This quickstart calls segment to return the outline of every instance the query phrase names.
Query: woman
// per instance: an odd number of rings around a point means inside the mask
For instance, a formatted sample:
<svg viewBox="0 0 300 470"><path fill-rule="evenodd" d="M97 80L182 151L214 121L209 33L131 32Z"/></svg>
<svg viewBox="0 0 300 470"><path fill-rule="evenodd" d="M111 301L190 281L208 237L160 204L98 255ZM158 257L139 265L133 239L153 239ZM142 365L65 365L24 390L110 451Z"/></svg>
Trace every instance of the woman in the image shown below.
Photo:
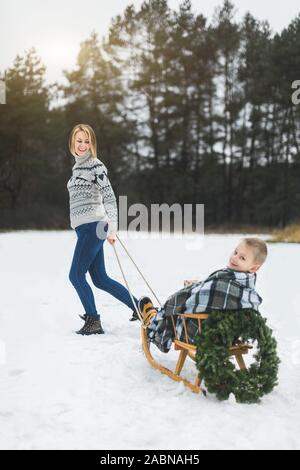
<svg viewBox="0 0 300 470"><path fill-rule="evenodd" d="M118 214L115 196L107 175L107 170L105 166L97 157L97 145L95 133L89 125L79 124L72 129L69 138L69 148L71 153L75 158L75 164L72 169L72 175L67 185L70 199L70 217L71 227L76 231L77 241L70 271L69 278L76 290L86 313L82 317L85 321L84 325L77 333L83 335L100 334L104 333L96 307L93 292L86 279L86 274L88 271L95 286L109 293L134 311L134 306L128 291L124 286L110 278L106 273L103 247L105 239L113 246L116 239ZM138 302L134 296L134 302Z"/></svg>

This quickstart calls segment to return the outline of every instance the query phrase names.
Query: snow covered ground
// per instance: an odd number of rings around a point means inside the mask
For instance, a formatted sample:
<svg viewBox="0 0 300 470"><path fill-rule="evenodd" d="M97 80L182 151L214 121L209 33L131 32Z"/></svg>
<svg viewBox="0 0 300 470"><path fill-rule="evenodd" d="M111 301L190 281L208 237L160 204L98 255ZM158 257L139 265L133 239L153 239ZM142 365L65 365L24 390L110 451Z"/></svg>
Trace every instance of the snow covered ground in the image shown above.
<svg viewBox="0 0 300 470"><path fill-rule="evenodd" d="M264 300L261 311L265 315L277 338L281 360L280 383L273 393L264 397L261 405L239 405L233 398L226 402L218 402L213 396L205 397L196 395L150 367L141 350L139 325L128 321L130 311L113 298L93 287L106 335L93 337L80 337L73 332L82 324L77 315L83 311L77 295L69 281L68 275L76 239L75 231L23 231L0 234L0 449L300 449L300 295L298 269L299 245L269 244L269 259L258 275L257 289ZM182 287L184 279L202 279L216 269L225 266L229 254L241 236L235 235L206 235L201 249L191 250L185 239L133 239L123 240L163 302L172 292ZM134 293L138 297L148 292L138 274L117 245ZM111 276L122 281L112 247L105 243L106 267ZM164 355L156 351L166 366L174 364L174 352ZM193 372L194 365L190 364L186 369L187 376Z"/></svg>

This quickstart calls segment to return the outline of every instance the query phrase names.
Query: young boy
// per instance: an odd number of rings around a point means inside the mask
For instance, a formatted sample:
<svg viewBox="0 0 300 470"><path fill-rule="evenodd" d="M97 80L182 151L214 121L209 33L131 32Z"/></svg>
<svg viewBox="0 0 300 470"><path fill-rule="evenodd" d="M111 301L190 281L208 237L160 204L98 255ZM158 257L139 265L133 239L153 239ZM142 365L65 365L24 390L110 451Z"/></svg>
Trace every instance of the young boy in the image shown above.
<svg viewBox="0 0 300 470"><path fill-rule="evenodd" d="M248 308L258 310L262 300L255 290L256 273L264 262L267 256L267 245L263 240L256 238L243 238L231 255L226 268L214 272L204 281L196 282L178 291L168 298L161 310L155 309L149 297L142 297L139 302L139 307L147 326L147 338L152 342L163 352L168 352L171 347L174 334L171 316L180 313L207 313L217 310L238 310ZM176 337L181 338L183 331L183 319L177 316L176 325ZM194 340L193 334L197 332L197 323L190 319L188 333L190 340Z"/></svg>

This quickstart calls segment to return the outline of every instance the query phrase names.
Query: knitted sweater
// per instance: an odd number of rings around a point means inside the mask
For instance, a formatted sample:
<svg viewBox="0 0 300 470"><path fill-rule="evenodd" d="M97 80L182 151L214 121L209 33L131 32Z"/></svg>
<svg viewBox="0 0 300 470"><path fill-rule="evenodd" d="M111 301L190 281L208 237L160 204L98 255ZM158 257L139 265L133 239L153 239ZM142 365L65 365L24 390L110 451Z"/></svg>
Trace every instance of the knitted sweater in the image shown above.
<svg viewBox="0 0 300 470"><path fill-rule="evenodd" d="M108 233L115 233L117 230L117 225L118 213L115 196L109 180L107 176L107 169L103 163L97 158L92 157L90 152L83 157L75 156L75 164L72 169L72 175L67 184L70 202L70 222L73 229L82 224L97 221L105 221L109 223Z"/></svg>

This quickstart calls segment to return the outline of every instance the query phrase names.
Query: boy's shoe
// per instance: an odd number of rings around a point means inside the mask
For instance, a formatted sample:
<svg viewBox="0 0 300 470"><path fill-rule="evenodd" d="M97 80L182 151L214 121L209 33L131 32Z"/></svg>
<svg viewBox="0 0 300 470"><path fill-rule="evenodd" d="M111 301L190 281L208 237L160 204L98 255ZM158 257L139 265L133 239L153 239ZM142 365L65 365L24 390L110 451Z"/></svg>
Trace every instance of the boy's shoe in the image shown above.
<svg viewBox="0 0 300 470"><path fill-rule="evenodd" d="M147 328L152 318L156 315L158 310L154 307L152 302L150 298L148 297L143 297L138 301L138 306L142 315L144 322Z"/></svg>
<svg viewBox="0 0 300 470"><path fill-rule="evenodd" d="M152 302L150 298L146 296L144 296L140 298L138 302L138 308L142 315L143 315L143 311L145 307L147 308L151 306L153 309L153 305ZM136 311L137 310L133 310L132 316L129 320L129 321L133 321L140 320Z"/></svg>
<svg viewBox="0 0 300 470"><path fill-rule="evenodd" d="M92 316L85 314L85 323L81 329L76 332L78 334L85 335L100 334L104 334L99 315L95 316Z"/></svg>

